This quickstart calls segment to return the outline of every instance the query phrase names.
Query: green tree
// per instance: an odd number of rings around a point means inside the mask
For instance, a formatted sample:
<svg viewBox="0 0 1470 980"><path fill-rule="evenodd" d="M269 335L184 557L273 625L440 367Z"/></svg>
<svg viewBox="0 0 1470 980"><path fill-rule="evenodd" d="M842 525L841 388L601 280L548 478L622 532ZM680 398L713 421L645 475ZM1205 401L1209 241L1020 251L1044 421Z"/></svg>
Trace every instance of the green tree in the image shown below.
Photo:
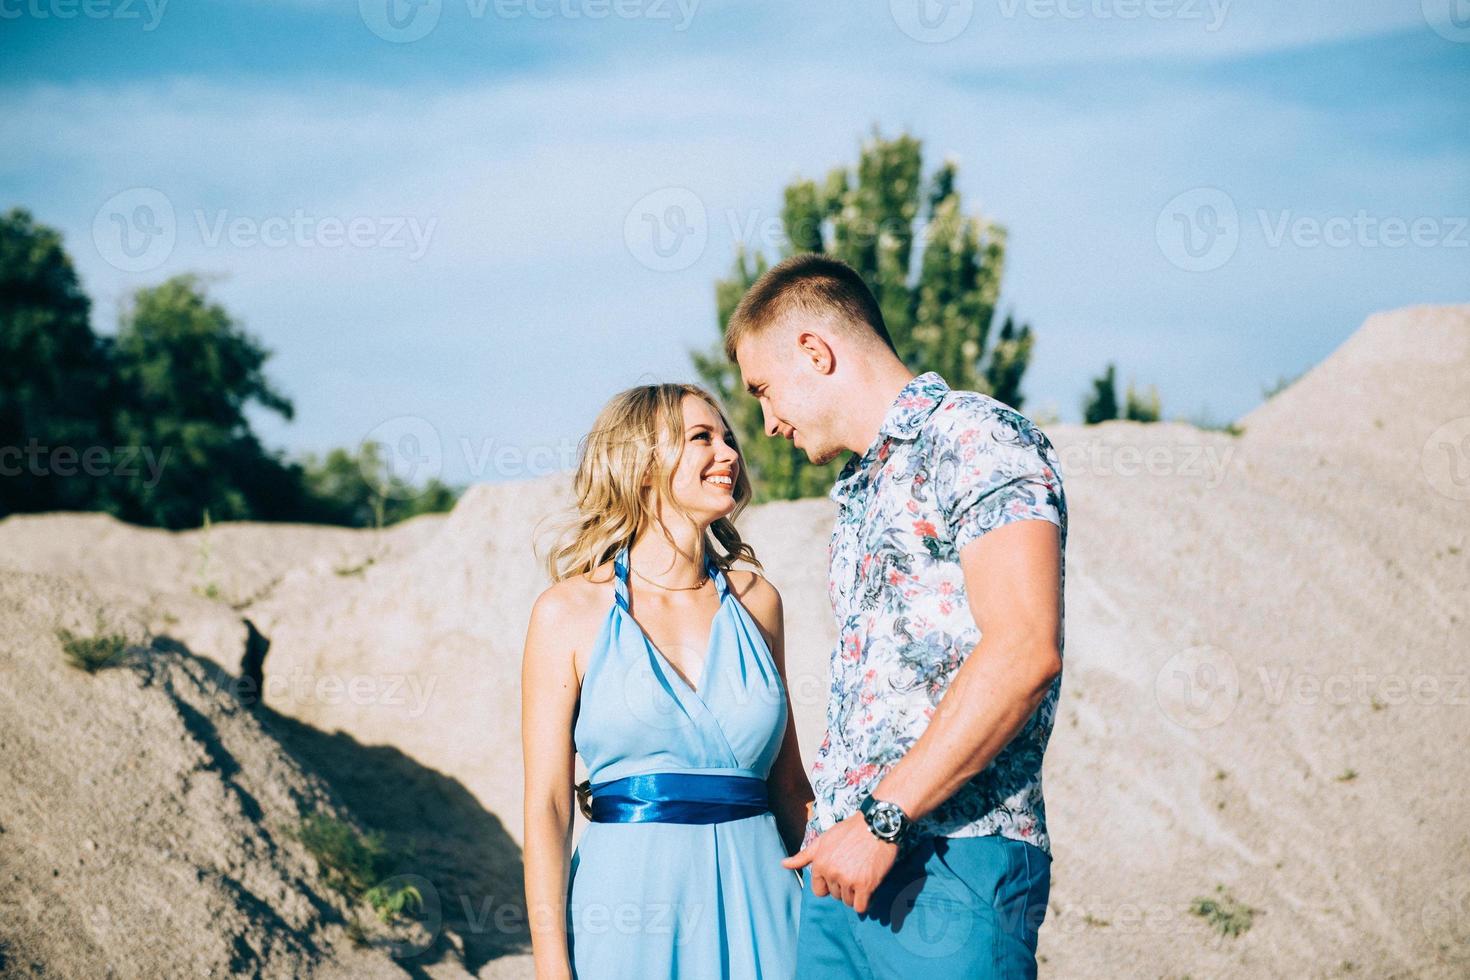
<svg viewBox="0 0 1470 980"><path fill-rule="evenodd" d="M1024 399L1020 389L1022 377L1030 359L1033 341L1029 323L1016 328L1012 315L1007 314L985 370L988 391L997 399L1019 410Z"/></svg>
<svg viewBox="0 0 1470 980"><path fill-rule="evenodd" d="M1151 385L1146 392L1136 389L1131 379L1126 389L1124 417L1129 420L1143 422L1159 422L1162 414L1161 400L1156 387Z"/></svg>
<svg viewBox="0 0 1470 980"><path fill-rule="evenodd" d="M210 301L198 277L184 275L135 293L114 337L96 337L89 324L90 304L56 230L35 223L29 211L14 209L0 216L0 513L49 510L103 510L137 523L178 527L195 526L207 512L219 519L293 520L365 526L388 524L420 513L450 510L460 491L435 480L414 488L385 469L377 444L331 452L325 461L292 462L261 447L244 414L252 403L291 419L292 404L267 381L262 368L270 355L221 306Z"/></svg>
<svg viewBox="0 0 1470 980"><path fill-rule="evenodd" d="M225 308L209 299L199 277L181 274L158 286L137 290L121 320L113 355L119 395L115 426L125 444L147 449L159 462L157 474L132 480L127 520L174 528L196 526L207 508L215 520L261 519L268 520L297 519L307 507L300 468L263 449L250 427L244 411L252 403L291 419L294 411L290 401L269 385L262 368L271 354L239 327Z"/></svg>
<svg viewBox="0 0 1470 980"><path fill-rule="evenodd" d="M1104 373L1093 381L1093 392L1085 399L1083 407L1083 419L1086 424L1094 424L1119 418L1116 390L1115 366L1109 362Z"/></svg>
<svg viewBox="0 0 1470 980"><path fill-rule="evenodd" d="M1083 418L1087 425L1121 418L1141 422L1158 422L1162 416L1161 400L1156 387L1151 385L1146 391L1138 387L1130 380L1126 389L1124 405L1120 414L1117 396L1115 364L1109 363L1104 373L1092 381L1093 390L1083 403Z"/></svg>
<svg viewBox="0 0 1470 980"><path fill-rule="evenodd" d="M94 509L102 507L106 489L80 473L80 460L89 448L112 445L105 430L104 349L89 324L90 305L57 231L35 223L29 211L16 208L0 216L0 514L51 509Z"/></svg>
<svg viewBox="0 0 1470 980"><path fill-rule="evenodd" d="M887 140L877 131L862 145L855 169L834 168L821 183L800 179L785 187L781 216L785 239L780 256L822 251L853 265L872 289L899 357L915 372L937 371L956 389L984 391L1019 409L1022 403L1021 382L1033 349L1031 329L1007 318L995 343L988 344L1004 264L1005 232L1000 225L964 211L957 185L957 164L948 160L924 183L921 142L907 135ZM716 282L717 317L722 338L706 352L691 352L697 373L725 404L760 499L789 499L826 493L843 461L816 467L788 441L765 438L759 406L740 386L738 368L723 357L723 336L729 317L743 294L768 265L765 256L740 249L730 276Z"/></svg>
<svg viewBox="0 0 1470 980"><path fill-rule="evenodd" d="M412 486L392 472L385 459L383 446L377 442L365 442L355 453L341 448L331 449L323 460L310 453L303 459L303 478L312 502L316 521L362 527L384 526L424 513L436 513L450 511L462 491L433 478L422 487Z"/></svg>

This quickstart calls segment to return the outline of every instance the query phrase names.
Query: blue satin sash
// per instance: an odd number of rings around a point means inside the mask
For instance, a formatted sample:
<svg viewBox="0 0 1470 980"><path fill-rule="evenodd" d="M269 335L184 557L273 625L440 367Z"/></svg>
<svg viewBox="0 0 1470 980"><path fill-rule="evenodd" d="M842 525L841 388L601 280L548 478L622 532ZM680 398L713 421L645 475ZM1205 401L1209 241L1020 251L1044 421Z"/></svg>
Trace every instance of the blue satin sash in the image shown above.
<svg viewBox="0 0 1470 980"><path fill-rule="evenodd" d="M707 773L665 772L631 776L591 786L591 821L612 823L655 822L694 824L709 824L741 819L769 811L766 781L755 777Z"/></svg>

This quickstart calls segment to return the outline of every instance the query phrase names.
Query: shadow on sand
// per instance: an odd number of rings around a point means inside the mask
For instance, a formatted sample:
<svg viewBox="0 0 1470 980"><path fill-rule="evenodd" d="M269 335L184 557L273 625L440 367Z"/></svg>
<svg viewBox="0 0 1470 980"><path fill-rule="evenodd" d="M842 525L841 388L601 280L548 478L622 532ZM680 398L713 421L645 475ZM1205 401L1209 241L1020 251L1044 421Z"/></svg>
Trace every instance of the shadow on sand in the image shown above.
<svg viewBox="0 0 1470 980"><path fill-rule="evenodd" d="M428 949L396 951L395 960L410 976L426 976L424 968L447 957L460 960L467 971L476 975L484 964L503 955L528 952L521 852L500 821L458 781L422 764L392 746L365 746L344 732L328 733L280 713L244 693L258 690L263 649L248 650L243 679L196 655L174 638L154 637L154 646L178 652L205 666L220 685L244 702L299 766L321 778L364 828L382 832L392 852L409 854L394 871L424 889L424 880L431 886L424 903L434 913L423 920L436 934Z"/></svg>

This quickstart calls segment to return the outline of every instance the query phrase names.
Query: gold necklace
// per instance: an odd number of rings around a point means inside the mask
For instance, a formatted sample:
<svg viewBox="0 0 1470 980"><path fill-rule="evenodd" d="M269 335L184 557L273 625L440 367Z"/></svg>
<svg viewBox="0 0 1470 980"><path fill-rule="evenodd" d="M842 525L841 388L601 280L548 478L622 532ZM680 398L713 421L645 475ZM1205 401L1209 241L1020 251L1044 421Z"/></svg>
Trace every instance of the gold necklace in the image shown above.
<svg viewBox="0 0 1470 980"><path fill-rule="evenodd" d="M633 574L658 588L668 591L691 591L702 589L709 581L708 576L703 577L697 585L686 587L670 587L657 582L640 573L629 564L629 569Z"/></svg>

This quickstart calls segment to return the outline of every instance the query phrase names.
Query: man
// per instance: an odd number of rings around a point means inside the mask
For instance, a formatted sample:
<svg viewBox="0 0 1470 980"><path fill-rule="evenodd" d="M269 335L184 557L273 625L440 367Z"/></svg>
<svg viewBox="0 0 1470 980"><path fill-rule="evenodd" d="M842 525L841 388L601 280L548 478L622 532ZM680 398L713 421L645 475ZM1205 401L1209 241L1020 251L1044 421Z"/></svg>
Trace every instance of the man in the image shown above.
<svg viewBox="0 0 1470 980"><path fill-rule="evenodd" d="M815 803L801 848L784 866L805 870L797 971L798 978L1035 977L1035 944L1049 893L1051 854L1041 790L1042 757L1055 717L1061 680L1063 560L1067 515L1055 450L1030 420L985 394L951 390L935 372L915 376L895 354L879 306L857 272L837 260L799 254L768 270L745 295L727 327L726 351L764 412L766 434L792 440L816 465L853 452L830 495L840 506L830 545L829 594L838 624L826 734L812 768Z"/></svg>

